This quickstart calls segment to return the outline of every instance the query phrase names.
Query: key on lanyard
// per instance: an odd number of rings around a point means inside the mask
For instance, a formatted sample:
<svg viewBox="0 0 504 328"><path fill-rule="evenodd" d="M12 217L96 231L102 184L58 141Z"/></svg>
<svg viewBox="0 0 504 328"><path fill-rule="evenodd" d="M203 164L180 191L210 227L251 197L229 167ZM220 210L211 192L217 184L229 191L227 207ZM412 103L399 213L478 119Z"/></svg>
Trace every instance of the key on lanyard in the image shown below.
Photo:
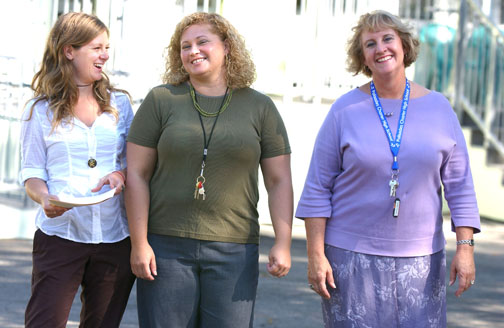
<svg viewBox="0 0 504 328"><path fill-rule="evenodd" d="M205 177L200 175L196 180L196 185L194 195L194 199L199 199L201 196L204 201L206 198L205 190L203 185L205 181Z"/></svg>

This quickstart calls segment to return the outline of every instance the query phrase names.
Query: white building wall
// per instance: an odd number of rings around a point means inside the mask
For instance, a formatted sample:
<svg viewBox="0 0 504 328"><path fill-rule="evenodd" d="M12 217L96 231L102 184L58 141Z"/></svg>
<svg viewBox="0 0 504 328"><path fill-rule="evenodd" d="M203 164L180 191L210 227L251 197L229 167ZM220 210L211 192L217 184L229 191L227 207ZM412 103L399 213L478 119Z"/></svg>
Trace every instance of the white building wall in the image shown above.
<svg viewBox="0 0 504 328"><path fill-rule="evenodd" d="M245 38L257 68L257 80L254 86L261 91L290 97L301 96L306 100L337 97L337 90L346 90L365 81L363 77L353 77L346 72L345 65L346 54L345 49L347 38L361 13L377 9L383 9L398 14L399 0L374 1L370 0L303 0L300 15L296 14L296 0L257 0L253 1L237 0L218 0L216 9L228 19ZM99 0L97 4L96 15L109 26L111 34L111 57L106 68L112 72L127 72L128 76L122 75L114 76L113 82L130 91L135 99L143 98L149 88L161 83L161 76L164 71L164 49L169 43L173 30L182 17L197 10L198 0ZM20 0L16 1L0 0L0 26L3 31L15 31L15 33L1 33L6 42L0 42L0 56L15 57L22 65L18 77L28 84L39 65L47 35L57 16L58 4L63 3L66 10L80 8L82 1L74 0L72 9L69 0ZM83 11L91 12L91 0L82 0ZM204 0L204 4L207 9L210 1Z"/></svg>
<svg viewBox="0 0 504 328"><path fill-rule="evenodd" d="M0 79L9 81L15 83L30 82L33 75L33 70L36 64L36 58L41 58L43 49L47 38L47 32L52 23L53 6L51 0L20 0L14 1L0 0L0 45Z"/></svg>

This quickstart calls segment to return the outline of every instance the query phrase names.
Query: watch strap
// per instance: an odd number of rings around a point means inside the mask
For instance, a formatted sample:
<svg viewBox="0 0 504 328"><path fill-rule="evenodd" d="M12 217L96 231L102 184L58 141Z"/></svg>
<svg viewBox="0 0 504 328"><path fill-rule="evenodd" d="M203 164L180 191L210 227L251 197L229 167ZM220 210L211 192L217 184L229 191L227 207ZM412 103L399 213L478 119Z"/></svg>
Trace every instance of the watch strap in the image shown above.
<svg viewBox="0 0 504 328"><path fill-rule="evenodd" d="M456 245L461 245L466 244L472 246L474 246L475 242L474 244L474 239L463 239L465 240L460 240L456 242Z"/></svg>

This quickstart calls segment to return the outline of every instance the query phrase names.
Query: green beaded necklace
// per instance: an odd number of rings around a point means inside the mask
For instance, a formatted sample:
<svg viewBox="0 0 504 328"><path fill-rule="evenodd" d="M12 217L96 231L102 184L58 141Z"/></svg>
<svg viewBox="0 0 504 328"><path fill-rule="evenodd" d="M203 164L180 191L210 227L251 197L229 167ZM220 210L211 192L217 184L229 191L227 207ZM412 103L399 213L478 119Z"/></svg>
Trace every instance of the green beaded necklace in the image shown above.
<svg viewBox="0 0 504 328"><path fill-rule="evenodd" d="M225 100L218 112L214 113L210 113L202 109L199 105L196 99L196 96L194 88L191 83L189 83L190 89L190 94L195 108L202 116L207 117L215 117L217 116L226 110L231 100L232 96L232 88L227 95Z"/></svg>

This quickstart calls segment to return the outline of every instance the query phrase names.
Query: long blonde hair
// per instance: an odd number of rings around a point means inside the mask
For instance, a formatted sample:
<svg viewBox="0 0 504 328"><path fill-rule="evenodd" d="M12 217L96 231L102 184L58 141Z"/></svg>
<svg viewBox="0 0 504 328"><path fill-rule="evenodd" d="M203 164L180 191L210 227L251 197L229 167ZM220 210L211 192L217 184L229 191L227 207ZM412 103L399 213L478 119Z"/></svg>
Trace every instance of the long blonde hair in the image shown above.
<svg viewBox="0 0 504 328"><path fill-rule="evenodd" d="M79 91L74 80L74 70L71 62L64 54L65 45L78 49L85 45L105 31L108 35L109 31L105 24L95 16L84 13L71 12L59 17L48 36L40 70L34 75L31 86L34 92L34 99L36 99L31 108L28 120L32 117L34 107L40 101L47 101L50 109L53 113L52 126L52 132L63 121L74 117L74 107L78 100ZM115 89L110 83L108 76L102 71L102 79L93 82L93 94L100 107L101 111L113 114L118 119L118 110L110 106L110 92L115 91L127 92L123 90Z"/></svg>
<svg viewBox="0 0 504 328"><path fill-rule="evenodd" d="M249 87L254 81L256 77L255 66L245 45L244 39L230 23L223 17L215 13L196 12L183 18L177 25L175 31L167 48L166 63L166 71L163 77L163 82L177 85L189 80L189 75L183 66L181 58L181 47L180 40L183 33L188 27L198 24L209 24L213 33L219 36L222 42L225 42L229 51L225 59L225 73L227 86L231 88L238 88Z"/></svg>

